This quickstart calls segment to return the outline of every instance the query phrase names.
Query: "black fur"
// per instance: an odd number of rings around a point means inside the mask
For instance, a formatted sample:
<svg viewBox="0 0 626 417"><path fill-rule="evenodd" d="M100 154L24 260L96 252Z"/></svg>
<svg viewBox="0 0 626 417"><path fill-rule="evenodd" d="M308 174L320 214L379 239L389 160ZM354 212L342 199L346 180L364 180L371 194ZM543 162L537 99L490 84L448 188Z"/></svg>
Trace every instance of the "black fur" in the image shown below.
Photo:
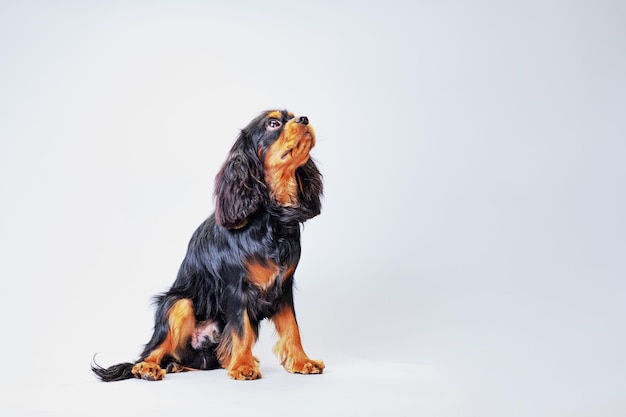
<svg viewBox="0 0 626 417"><path fill-rule="evenodd" d="M294 207L282 206L272 199L265 178L263 159L270 146L278 139L281 131L267 129L268 111L255 119L241 132L216 178L215 189L215 213L203 222L193 234L175 281L169 290L155 298L156 307L154 333L136 363L140 362L164 342L168 333L168 310L180 299L192 300L196 322L213 321L219 330L219 340L205 340L201 346L192 346L191 341L177 352L177 360L170 356L164 357L160 367L164 369L179 366L196 369L212 369L220 367L217 350L220 344L227 344L233 330L240 334L242 330L242 311L247 311L252 328L257 332L260 321L273 315L281 308L293 308L293 271L300 258L300 223L318 215L321 209L322 177L314 161L310 159L296 170L298 185L298 204ZM260 288L247 280L245 263L251 260L261 263L270 262L278 266L283 275L268 288ZM122 363L105 369L94 363L91 370L104 382L132 378L133 363ZM281 116L283 124L294 116L283 110Z"/></svg>

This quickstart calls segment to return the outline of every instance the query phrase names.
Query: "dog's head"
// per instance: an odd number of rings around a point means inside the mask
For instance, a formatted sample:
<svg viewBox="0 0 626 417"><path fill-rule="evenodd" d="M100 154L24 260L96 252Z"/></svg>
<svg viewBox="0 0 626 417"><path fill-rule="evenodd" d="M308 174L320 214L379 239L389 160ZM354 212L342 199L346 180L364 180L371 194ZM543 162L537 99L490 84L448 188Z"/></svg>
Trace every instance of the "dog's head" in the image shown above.
<svg viewBox="0 0 626 417"><path fill-rule="evenodd" d="M232 148L226 161L216 178L215 195L215 216L217 223L226 228L237 229L246 225L248 217L263 207L275 211L279 209L289 214L289 218L302 222L319 214L321 209L322 181L320 172L309 154L316 142L314 130L305 116L296 117L288 111L272 110L263 113L249 123L242 131Z"/></svg>

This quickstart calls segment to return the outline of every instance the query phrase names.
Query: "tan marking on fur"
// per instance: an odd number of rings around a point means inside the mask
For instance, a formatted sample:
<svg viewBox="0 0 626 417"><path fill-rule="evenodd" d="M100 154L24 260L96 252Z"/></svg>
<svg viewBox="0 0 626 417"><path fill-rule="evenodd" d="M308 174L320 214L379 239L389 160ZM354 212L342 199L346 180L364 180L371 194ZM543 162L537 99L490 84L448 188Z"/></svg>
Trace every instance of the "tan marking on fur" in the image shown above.
<svg viewBox="0 0 626 417"><path fill-rule="evenodd" d="M150 380L157 380L161 379L160 372L153 370L154 366L161 370L164 377L165 371L160 368L161 361L166 354L174 358L179 359L177 352L178 348L183 346L192 336L195 330L195 319L193 311L193 305L190 299L181 299L174 304L167 313L169 326L168 333L164 342L151 352L147 358L142 362L134 366L132 372L137 377ZM157 379L151 379L155 374Z"/></svg>
<svg viewBox="0 0 626 417"><path fill-rule="evenodd" d="M248 280L258 287L264 290L270 287L274 283L280 272L279 268L276 264L269 262L264 264L256 260L253 260L246 262L248 272L247 277Z"/></svg>
<svg viewBox="0 0 626 417"><path fill-rule="evenodd" d="M282 119L282 112L277 110L273 111L272 111L267 114L267 118L274 119Z"/></svg>
<svg viewBox="0 0 626 417"><path fill-rule="evenodd" d="M289 265L284 274L283 275L283 280L293 275L297 266L297 262L293 264Z"/></svg>

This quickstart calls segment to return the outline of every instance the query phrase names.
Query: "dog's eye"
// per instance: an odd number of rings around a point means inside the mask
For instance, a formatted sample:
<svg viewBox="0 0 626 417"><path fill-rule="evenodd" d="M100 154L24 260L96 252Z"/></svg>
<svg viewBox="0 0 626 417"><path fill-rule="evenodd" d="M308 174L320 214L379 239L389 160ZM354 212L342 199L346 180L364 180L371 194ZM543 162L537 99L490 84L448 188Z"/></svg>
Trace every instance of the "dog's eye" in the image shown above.
<svg viewBox="0 0 626 417"><path fill-rule="evenodd" d="M268 121L267 126L270 129L276 129L280 127L281 126L281 122L275 119L272 119Z"/></svg>

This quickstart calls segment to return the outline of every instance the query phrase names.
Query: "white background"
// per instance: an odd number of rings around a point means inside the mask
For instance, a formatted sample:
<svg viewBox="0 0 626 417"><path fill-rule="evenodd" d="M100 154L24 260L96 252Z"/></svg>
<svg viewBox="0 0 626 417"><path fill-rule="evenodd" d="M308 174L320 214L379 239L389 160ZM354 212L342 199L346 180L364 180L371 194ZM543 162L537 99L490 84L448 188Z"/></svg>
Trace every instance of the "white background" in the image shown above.
<svg viewBox="0 0 626 417"><path fill-rule="evenodd" d="M191 415L255 415L618 416L626 415L625 299L626 291L626 169L626 6L620 1L422 1L265 1L94 2L52 1L0 2L0 353L0 411L2 415L93 415L102 414ZM319 138L313 153L325 177L324 213L305 225L296 304L306 351L327 363L325 375L306 377L285 374L271 353L273 328L264 325L255 353L262 359L263 380L247 384L228 380L223 370L169 376L159 384L133 380L108 385L95 380L88 369L94 352L102 365L134 360L152 332L150 297L171 285L193 230L212 210L213 179L240 129L262 110L281 107L310 118Z"/></svg>

